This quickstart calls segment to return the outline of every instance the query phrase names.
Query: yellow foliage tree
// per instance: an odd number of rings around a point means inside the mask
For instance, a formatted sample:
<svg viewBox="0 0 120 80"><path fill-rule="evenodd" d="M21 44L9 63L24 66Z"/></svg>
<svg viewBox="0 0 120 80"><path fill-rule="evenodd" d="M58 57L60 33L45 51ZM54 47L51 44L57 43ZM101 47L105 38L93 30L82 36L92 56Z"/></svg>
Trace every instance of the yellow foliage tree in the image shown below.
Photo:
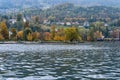
<svg viewBox="0 0 120 80"><path fill-rule="evenodd" d="M56 41L60 41L61 39L61 37L59 35L55 35L54 40Z"/></svg>
<svg viewBox="0 0 120 80"><path fill-rule="evenodd" d="M5 22L1 22L0 27L0 32L4 39L7 40L9 39L9 34L8 29Z"/></svg>
<svg viewBox="0 0 120 80"><path fill-rule="evenodd" d="M31 33L28 33L27 38L28 41L32 41L33 38Z"/></svg>
<svg viewBox="0 0 120 80"><path fill-rule="evenodd" d="M55 34L55 26L51 26L51 39L54 40Z"/></svg>
<svg viewBox="0 0 120 80"><path fill-rule="evenodd" d="M33 39L34 40L38 40L40 36L40 33L36 32L34 32L32 33Z"/></svg>
<svg viewBox="0 0 120 80"><path fill-rule="evenodd" d="M5 39L3 37L3 36L0 34L0 41Z"/></svg>
<svg viewBox="0 0 120 80"><path fill-rule="evenodd" d="M60 39L61 41L65 41L65 36L61 36Z"/></svg>
<svg viewBox="0 0 120 80"><path fill-rule="evenodd" d="M71 42L75 40L81 40L81 39L78 34L77 29L74 27L69 28L65 29L65 40L67 41L71 41Z"/></svg>
<svg viewBox="0 0 120 80"><path fill-rule="evenodd" d="M19 40L23 40L23 31L19 31L17 34L18 41Z"/></svg>
<svg viewBox="0 0 120 80"><path fill-rule="evenodd" d="M59 28L55 35L54 40L59 41L65 41L65 36L64 29L62 27L60 30Z"/></svg>

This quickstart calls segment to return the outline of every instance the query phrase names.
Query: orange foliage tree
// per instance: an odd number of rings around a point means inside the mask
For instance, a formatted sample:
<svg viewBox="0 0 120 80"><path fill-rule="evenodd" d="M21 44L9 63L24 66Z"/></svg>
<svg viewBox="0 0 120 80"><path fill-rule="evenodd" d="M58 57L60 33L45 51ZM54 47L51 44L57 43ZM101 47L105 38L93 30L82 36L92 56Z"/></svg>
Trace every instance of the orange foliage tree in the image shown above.
<svg viewBox="0 0 120 80"><path fill-rule="evenodd" d="M39 40L40 36L40 33L38 32L34 32L32 33L33 39L34 40L36 40L34 41Z"/></svg>
<svg viewBox="0 0 120 80"><path fill-rule="evenodd" d="M17 39L19 40L23 40L23 31L19 31L17 34Z"/></svg>
<svg viewBox="0 0 120 80"><path fill-rule="evenodd" d="M0 41L5 39L3 37L3 36L0 34Z"/></svg>
<svg viewBox="0 0 120 80"><path fill-rule="evenodd" d="M103 37L102 32L98 31L97 30L94 34L94 36L97 40L98 39Z"/></svg>
<svg viewBox="0 0 120 80"><path fill-rule="evenodd" d="M12 40L16 40L17 38L17 32L15 28L12 28L11 31L12 35L11 33L10 37Z"/></svg>
<svg viewBox="0 0 120 80"><path fill-rule="evenodd" d="M9 39L9 34L8 29L5 22L1 22L0 27L0 32L4 39L7 40Z"/></svg>
<svg viewBox="0 0 120 80"><path fill-rule="evenodd" d="M46 37L44 37L46 41L52 40L51 39L51 37L50 32L45 32L44 35Z"/></svg>

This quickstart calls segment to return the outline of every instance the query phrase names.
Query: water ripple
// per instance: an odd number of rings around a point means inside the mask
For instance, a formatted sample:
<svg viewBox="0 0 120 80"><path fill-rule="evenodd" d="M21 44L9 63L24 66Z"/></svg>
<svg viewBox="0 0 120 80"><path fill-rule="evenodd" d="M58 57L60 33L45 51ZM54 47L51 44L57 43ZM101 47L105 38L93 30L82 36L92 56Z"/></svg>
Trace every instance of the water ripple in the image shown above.
<svg viewBox="0 0 120 80"><path fill-rule="evenodd" d="M115 80L120 79L120 49L119 51L120 46L112 46L112 44L106 43L107 44L102 46L102 42L98 47L98 43L94 44L88 43L90 44L74 45L28 45L16 44L12 45L8 44L9 45L0 44L0 80L98 80Z"/></svg>

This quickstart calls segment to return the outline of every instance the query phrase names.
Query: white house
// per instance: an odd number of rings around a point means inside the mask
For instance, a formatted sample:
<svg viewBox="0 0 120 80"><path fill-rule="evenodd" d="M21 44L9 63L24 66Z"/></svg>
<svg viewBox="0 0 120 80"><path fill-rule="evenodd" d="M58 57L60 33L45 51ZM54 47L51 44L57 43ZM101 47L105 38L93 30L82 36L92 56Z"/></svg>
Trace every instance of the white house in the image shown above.
<svg viewBox="0 0 120 80"><path fill-rule="evenodd" d="M73 25L69 22L66 22L67 27L68 26L69 26Z"/></svg>
<svg viewBox="0 0 120 80"><path fill-rule="evenodd" d="M9 22L13 24L17 22L17 20L15 19L10 19Z"/></svg>

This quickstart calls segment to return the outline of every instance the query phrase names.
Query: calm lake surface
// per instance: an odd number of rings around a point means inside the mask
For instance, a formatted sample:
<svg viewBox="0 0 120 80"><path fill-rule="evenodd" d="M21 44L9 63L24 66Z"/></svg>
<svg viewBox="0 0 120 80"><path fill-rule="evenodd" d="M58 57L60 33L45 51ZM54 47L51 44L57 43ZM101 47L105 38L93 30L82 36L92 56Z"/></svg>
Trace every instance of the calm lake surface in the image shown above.
<svg viewBox="0 0 120 80"><path fill-rule="evenodd" d="M66 45L60 44L62 45L54 44L0 44L0 80L119 80L120 78L120 42L97 42L93 43L82 43L75 45Z"/></svg>

